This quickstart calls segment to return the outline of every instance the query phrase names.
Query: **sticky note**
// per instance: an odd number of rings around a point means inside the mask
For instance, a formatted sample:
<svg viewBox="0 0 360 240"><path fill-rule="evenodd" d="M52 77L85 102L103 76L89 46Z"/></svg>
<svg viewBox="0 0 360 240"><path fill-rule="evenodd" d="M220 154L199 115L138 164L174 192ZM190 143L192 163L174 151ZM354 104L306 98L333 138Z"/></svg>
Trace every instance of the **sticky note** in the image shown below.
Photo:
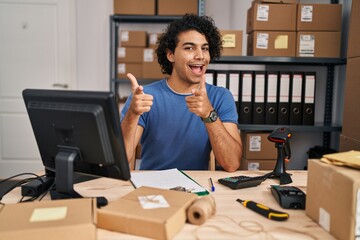
<svg viewBox="0 0 360 240"><path fill-rule="evenodd" d="M67 212L67 207L51 207L49 208L38 208L34 209L30 218L30 222L34 222L53 221L65 219Z"/></svg>
<svg viewBox="0 0 360 240"><path fill-rule="evenodd" d="M288 47L288 36L286 35L281 35L277 36L275 40L275 44L274 48L277 49L287 49Z"/></svg>
<svg viewBox="0 0 360 240"><path fill-rule="evenodd" d="M223 34L222 40L224 41L223 44L223 48L232 48L236 47L236 34L225 34L224 36Z"/></svg>

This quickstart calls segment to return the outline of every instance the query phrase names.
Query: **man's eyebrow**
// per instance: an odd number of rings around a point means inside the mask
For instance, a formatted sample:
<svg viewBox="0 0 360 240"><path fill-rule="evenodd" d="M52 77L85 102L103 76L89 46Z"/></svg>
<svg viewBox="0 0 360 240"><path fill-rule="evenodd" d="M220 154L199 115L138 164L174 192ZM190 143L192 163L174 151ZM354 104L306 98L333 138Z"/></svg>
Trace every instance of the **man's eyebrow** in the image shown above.
<svg viewBox="0 0 360 240"><path fill-rule="evenodd" d="M181 45L185 46L183 45L193 45L191 46L197 45L195 43L191 42L185 42Z"/></svg>
<svg viewBox="0 0 360 240"><path fill-rule="evenodd" d="M192 42L185 42L181 45L185 46L183 45L188 45L195 46L196 44ZM209 46L209 43L205 43L200 46Z"/></svg>

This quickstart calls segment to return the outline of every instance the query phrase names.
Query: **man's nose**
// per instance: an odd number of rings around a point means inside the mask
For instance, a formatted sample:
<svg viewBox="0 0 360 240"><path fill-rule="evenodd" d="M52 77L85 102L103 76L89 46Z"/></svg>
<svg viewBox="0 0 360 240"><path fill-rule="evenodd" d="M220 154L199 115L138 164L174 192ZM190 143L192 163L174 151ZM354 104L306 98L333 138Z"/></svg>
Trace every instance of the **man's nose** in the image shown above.
<svg viewBox="0 0 360 240"><path fill-rule="evenodd" d="M201 48L196 50L196 54L195 55L196 59L204 59L204 54Z"/></svg>

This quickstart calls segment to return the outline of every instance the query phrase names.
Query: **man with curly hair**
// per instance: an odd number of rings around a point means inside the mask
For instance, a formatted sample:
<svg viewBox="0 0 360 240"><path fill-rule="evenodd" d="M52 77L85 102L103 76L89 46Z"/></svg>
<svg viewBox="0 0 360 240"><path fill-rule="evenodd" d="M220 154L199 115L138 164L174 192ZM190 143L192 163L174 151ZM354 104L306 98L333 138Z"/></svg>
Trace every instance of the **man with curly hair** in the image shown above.
<svg viewBox="0 0 360 240"><path fill-rule="evenodd" d="M235 171L239 168L242 152L242 145L237 126L238 115L232 94L226 88L210 85L205 82L205 73L210 61L220 57L222 49L222 40L219 31L210 17L187 14L171 23L160 37L158 47L156 51L162 72L169 75L168 78L140 87L134 75L127 73L132 85L132 94L128 99L121 113L121 125L126 146L128 158L133 159L136 146L140 141L142 148L140 170L157 170L175 168L182 170L206 170L209 166L209 156L212 149L217 162L224 170L231 172Z"/></svg>

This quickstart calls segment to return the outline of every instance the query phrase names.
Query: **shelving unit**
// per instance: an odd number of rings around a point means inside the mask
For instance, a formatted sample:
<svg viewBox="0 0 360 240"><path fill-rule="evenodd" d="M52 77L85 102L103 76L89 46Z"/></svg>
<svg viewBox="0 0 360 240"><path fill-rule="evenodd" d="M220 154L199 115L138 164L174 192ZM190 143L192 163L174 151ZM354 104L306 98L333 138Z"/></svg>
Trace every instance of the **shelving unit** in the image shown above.
<svg viewBox="0 0 360 240"><path fill-rule="evenodd" d="M117 78L117 51L119 40L119 30L120 24L125 23L129 23L158 24L167 24L181 17L167 16L141 16L119 15L111 15L110 18L110 91L116 92L119 84L124 80Z"/></svg>
<svg viewBox="0 0 360 240"><path fill-rule="evenodd" d="M341 126L336 126L332 124L332 115L334 79L335 66L346 64L346 59L342 58L315 58L293 57L267 57L245 56L240 56L238 57L223 57L213 62L215 64L238 64L243 65L247 64L254 65L277 65L282 66L286 65L299 66L318 66L325 67L327 70L324 113L324 120L321 125L309 126L288 126L292 131L311 132L323 132L323 147L330 147L331 136L331 132L341 132ZM160 24L167 24L181 17L167 16L138 16L110 15L110 90L116 93L120 84L128 80L117 78L117 51L119 39L118 36L119 28L122 23ZM280 127L277 125L265 125L243 124L239 124L239 129L246 131L270 131ZM204 0L199 0L199 15L204 14ZM142 84L150 81L143 79L138 81Z"/></svg>
<svg viewBox="0 0 360 240"><path fill-rule="evenodd" d="M263 65L272 65L313 66L319 66L326 67L327 71L325 95L324 118L323 124L321 125L308 126L292 125L287 126L293 131L311 132L323 132L323 147L330 147L331 132L341 132L341 126L336 126L332 124L333 89L334 85L334 73L336 65L342 65L346 64L346 58L315 58L293 57L269 57L247 56L241 56L239 57L223 57L216 61L211 62L215 64L240 64ZM243 124L239 124L239 129L246 131L262 131L273 130L279 127L278 125L265 125Z"/></svg>

